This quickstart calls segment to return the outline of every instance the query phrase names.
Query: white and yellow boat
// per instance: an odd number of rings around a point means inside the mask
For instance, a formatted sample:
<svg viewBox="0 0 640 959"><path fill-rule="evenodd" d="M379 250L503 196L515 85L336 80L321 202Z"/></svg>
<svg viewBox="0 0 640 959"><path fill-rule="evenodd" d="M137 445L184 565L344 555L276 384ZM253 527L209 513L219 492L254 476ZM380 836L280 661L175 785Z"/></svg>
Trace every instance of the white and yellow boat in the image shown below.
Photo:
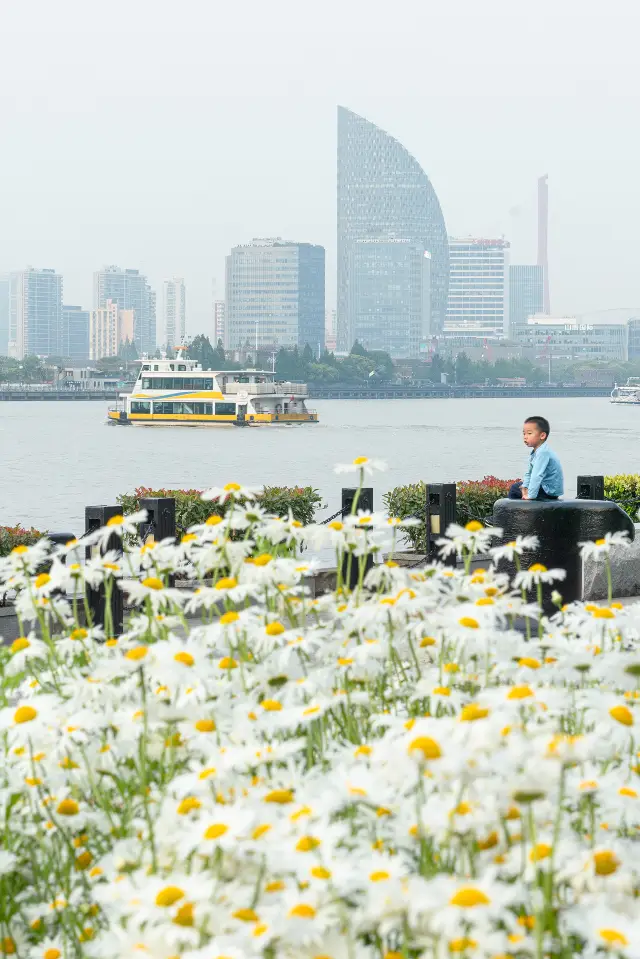
<svg viewBox="0 0 640 959"><path fill-rule="evenodd" d="M225 425L248 426L274 424L314 423L318 421L317 413L306 408L309 388L306 384L276 381L274 373L254 370L216 372L203 369L197 361L182 359L143 360L133 391L129 394L121 394L117 407L108 411L108 420L113 423L125 425L169 424L174 425Z"/></svg>

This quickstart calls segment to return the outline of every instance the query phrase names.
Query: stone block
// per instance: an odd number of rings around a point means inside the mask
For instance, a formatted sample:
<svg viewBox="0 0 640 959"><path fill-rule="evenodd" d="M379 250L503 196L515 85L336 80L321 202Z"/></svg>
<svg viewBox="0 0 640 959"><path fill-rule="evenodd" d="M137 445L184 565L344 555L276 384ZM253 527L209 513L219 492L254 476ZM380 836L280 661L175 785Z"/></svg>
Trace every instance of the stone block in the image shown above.
<svg viewBox="0 0 640 959"><path fill-rule="evenodd" d="M629 547L616 547L612 549L610 556L613 591L613 597L627 597L640 595L640 524L635 524L636 537ZM596 560L591 558L583 561L583 600L588 601L599 601L607 598L607 584L606 565L604 560Z"/></svg>

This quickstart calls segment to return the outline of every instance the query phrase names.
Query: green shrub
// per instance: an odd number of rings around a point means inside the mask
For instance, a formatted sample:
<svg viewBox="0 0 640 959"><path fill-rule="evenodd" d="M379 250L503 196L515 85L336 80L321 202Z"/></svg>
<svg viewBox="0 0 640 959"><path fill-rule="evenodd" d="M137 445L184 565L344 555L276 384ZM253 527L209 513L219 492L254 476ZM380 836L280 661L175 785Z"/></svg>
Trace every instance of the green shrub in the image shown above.
<svg viewBox="0 0 640 959"><path fill-rule="evenodd" d="M605 497L618 502L621 507L635 521L640 503L640 474L618 474L604 477L604 485ZM638 502L628 502L634 500Z"/></svg>
<svg viewBox="0 0 640 959"><path fill-rule="evenodd" d="M492 476L487 476L481 481L462 481L456 484L457 494L456 521L462 525L473 519L485 522L492 514L494 503L499 499L507 496L510 487L515 480L501 480ZM421 481L417 483L398 487L383 495L383 501L390 515L402 518L413 516L424 520L426 497L426 484ZM424 522L419 526L411 527L403 533L405 539L415 552L423 552L427 549Z"/></svg>
<svg viewBox="0 0 640 959"><path fill-rule="evenodd" d="M0 557L7 556L16 546L23 545L28 546L34 544L46 534L35 529L27 529L19 526L11 527L0 526Z"/></svg>
<svg viewBox="0 0 640 959"><path fill-rule="evenodd" d="M211 514L224 515L228 507L228 501L223 504L201 500L202 490L154 490L150 488L140 487L130 494L123 494L117 497L117 501L122 507L125 514L133 513L139 509L140 499L147 497L170 497L176 499L176 524L180 533L191 526L204 523ZM269 513L278 516L287 516L290 509L294 518L305 525L313 522L316 510L322 502L322 498L316 489L308 487L267 487L257 496L257 503Z"/></svg>

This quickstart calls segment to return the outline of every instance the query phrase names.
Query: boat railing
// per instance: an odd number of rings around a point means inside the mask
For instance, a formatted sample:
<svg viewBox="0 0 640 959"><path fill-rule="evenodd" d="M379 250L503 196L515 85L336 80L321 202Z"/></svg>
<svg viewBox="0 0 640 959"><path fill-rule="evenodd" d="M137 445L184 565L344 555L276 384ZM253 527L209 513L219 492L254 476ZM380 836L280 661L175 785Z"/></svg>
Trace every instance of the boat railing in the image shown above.
<svg viewBox="0 0 640 959"><path fill-rule="evenodd" d="M290 394L308 396L308 384L289 382L275 382L257 383L227 382L223 392L230 394L246 393L250 395L271 395Z"/></svg>

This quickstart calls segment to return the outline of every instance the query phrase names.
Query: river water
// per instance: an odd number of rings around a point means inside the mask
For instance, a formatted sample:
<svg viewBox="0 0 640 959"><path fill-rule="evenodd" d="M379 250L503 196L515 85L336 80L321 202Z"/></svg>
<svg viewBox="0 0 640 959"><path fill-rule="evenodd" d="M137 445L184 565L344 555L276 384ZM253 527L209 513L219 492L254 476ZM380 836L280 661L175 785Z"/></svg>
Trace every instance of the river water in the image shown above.
<svg viewBox="0 0 640 959"><path fill-rule="evenodd" d="M351 485L353 477L334 475L333 466L362 454L387 460L388 471L373 478L375 507L382 507L381 494L396 485L416 481L449 482L492 474L505 479L523 475L528 454L521 440L521 423L528 414L546 415L552 423L551 443L563 462L567 494L575 493L576 475L639 471L640 407L611 405L607 398L533 399L461 399L316 401L320 422L316 425L255 428L119 427L105 423L107 405L99 402L0 402L0 525L24 524L42 529L82 532L85 505L114 504L116 495L139 486L201 489L233 480L248 485L311 485L319 489L328 505L325 516L339 509L340 487Z"/></svg>

